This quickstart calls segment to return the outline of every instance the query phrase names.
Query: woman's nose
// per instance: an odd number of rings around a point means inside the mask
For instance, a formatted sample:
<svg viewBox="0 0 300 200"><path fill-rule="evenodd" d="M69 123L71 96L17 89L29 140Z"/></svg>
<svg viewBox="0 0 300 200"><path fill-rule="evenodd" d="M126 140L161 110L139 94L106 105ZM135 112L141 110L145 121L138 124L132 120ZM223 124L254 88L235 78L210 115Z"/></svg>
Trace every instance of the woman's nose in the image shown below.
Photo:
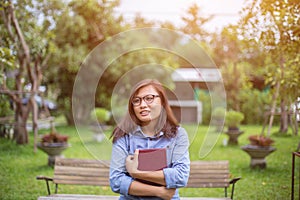
<svg viewBox="0 0 300 200"><path fill-rule="evenodd" d="M142 108L147 107L147 104L142 98L140 106Z"/></svg>

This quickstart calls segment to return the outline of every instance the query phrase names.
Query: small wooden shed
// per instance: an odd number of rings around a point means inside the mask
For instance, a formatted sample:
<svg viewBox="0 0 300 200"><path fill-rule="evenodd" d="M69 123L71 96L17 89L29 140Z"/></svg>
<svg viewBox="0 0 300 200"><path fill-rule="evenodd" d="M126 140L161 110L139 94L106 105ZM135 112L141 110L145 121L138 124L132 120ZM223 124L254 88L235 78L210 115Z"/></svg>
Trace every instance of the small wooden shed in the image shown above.
<svg viewBox="0 0 300 200"><path fill-rule="evenodd" d="M221 83L222 79L221 74L217 68L177 68L172 74L172 79L175 84L175 88L173 91L169 91L168 94L170 105L175 115L180 122L181 123L202 123L202 107L206 105L204 105L196 98L198 97L197 93L200 89L204 90L208 90L211 84Z"/></svg>

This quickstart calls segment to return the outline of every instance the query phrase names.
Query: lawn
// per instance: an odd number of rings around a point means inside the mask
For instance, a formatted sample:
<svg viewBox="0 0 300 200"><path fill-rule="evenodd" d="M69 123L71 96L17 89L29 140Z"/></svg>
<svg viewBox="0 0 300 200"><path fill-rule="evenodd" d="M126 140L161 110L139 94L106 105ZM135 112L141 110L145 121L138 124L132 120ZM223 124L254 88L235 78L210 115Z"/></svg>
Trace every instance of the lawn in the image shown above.
<svg viewBox="0 0 300 200"><path fill-rule="evenodd" d="M202 126L184 125L190 136L190 154L191 160L230 160L230 170L233 176L241 176L242 178L236 185L234 198L245 200L249 199L274 200L290 199L291 191L291 178L292 152L296 150L300 136L292 136L290 132L287 136L277 136L273 133L271 137L275 140L274 148L278 149L267 157L267 168L263 170L257 169L250 169L250 157L239 147L248 144L247 136L261 132L261 126L243 126L241 129L245 131L239 138L239 145L235 146L224 146L224 142L229 136L221 134L212 149L205 157L199 157L199 150L202 146L206 131L208 127ZM0 138L0 199L4 200L19 199L37 199L37 197L47 194L45 182L34 179L38 175L45 175L52 176L53 169L47 166L47 155L39 150L35 154L33 151L33 138L30 134L30 145L17 145L8 139ZM98 143L93 140L91 131L84 129L79 129L79 131L74 127L62 126L56 128L58 132L69 135L70 139L71 147L64 152L64 156L70 158L91 158L110 159L111 143L106 140L106 142ZM108 194L113 194L109 187L104 187L66 186L61 186L58 190L62 193ZM185 188L180 191L183 196L200 196L223 197L223 190L215 189L189 189ZM299 178L295 178L297 184L296 191L298 191L299 182ZM299 172L300 158L297 162L297 172ZM278 131L278 127L274 127L272 132ZM46 133L48 130L41 130L40 134ZM105 134L110 135L110 129Z"/></svg>

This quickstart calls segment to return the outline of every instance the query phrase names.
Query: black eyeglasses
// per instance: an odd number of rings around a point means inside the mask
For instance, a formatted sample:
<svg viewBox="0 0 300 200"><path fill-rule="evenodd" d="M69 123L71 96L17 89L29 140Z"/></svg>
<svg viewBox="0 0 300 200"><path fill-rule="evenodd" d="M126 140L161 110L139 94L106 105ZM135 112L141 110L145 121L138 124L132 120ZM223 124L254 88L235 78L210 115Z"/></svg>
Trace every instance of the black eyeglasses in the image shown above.
<svg viewBox="0 0 300 200"><path fill-rule="evenodd" d="M161 97L158 95L154 95L148 94L150 95L147 95L143 97L137 97L133 98L131 102L133 105L133 106L137 106L141 105L142 101L143 100L146 104L150 104L154 101L155 97Z"/></svg>

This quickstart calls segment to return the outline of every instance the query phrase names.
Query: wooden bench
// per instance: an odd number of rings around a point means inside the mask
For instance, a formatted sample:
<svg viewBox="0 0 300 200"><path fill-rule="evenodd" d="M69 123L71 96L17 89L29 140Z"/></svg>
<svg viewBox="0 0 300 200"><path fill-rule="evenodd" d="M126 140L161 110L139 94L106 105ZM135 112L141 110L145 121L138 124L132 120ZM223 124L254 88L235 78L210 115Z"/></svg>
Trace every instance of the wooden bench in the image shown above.
<svg viewBox="0 0 300 200"><path fill-rule="evenodd" d="M60 200L91 199L97 200L104 199L111 200L120 198L117 196L90 195L68 194L58 194L58 185L64 184L79 185L105 186L109 186L109 161L79 159L57 158L55 162L54 173L53 178L42 176L37 176L37 180L45 180L47 186L48 196L42 196L37 199L40 200L53 200L62 199ZM234 184L241 178L237 178L230 180L229 165L229 161L193 161L191 164L191 169L190 176L187 187L190 188L224 188L225 196L224 198L186 197L180 197L184 200L193 199L203 200L207 199L214 200L228 200L233 199L234 189ZM55 190L54 194L51 194L49 183L51 180L55 185ZM230 186L232 183L231 193L231 197L227 198L227 190Z"/></svg>

